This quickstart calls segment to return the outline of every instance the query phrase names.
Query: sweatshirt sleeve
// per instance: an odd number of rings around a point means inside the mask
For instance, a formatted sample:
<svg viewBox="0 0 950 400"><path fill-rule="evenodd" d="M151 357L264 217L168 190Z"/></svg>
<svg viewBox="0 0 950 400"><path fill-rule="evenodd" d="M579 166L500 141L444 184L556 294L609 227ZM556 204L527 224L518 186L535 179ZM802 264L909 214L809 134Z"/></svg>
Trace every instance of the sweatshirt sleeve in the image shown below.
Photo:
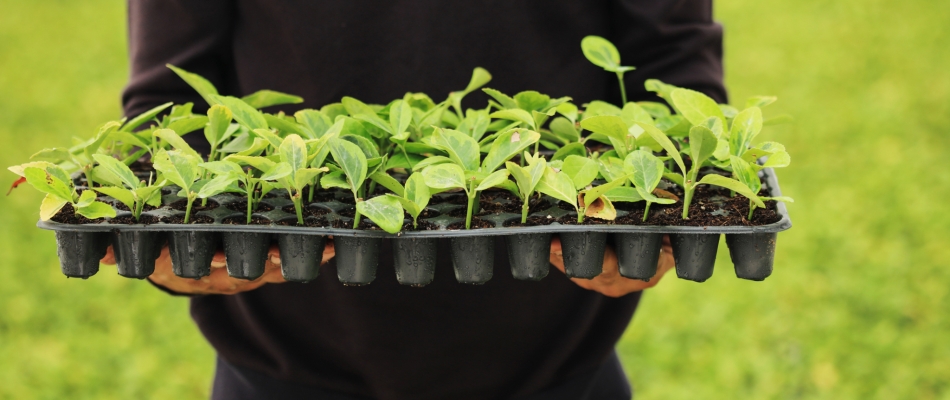
<svg viewBox="0 0 950 400"><path fill-rule="evenodd" d="M612 0L611 9L610 39L618 47L623 65L631 65L638 68L624 76L630 100L658 100L656 96L646 91L642 83L648 79L658 79L671 84L700 91L723 103L727 101L727 93L723 83L722 51L723 27L712 19L712 0Z"/></svg>
<svg viewBox="0 0 950 400"><path fill-rule="evenodd" d="M123 113L127 116L133 116L166 102L172 101L178 103L194 102L196 112L204 112L207 106L198 94L165 65L171 64L203 76L213 83L220 92L228 93L235 79L232 51L232 33L235 10L232 0L128 0L128 24L130 71L130 79L122 94Z"/></svg>

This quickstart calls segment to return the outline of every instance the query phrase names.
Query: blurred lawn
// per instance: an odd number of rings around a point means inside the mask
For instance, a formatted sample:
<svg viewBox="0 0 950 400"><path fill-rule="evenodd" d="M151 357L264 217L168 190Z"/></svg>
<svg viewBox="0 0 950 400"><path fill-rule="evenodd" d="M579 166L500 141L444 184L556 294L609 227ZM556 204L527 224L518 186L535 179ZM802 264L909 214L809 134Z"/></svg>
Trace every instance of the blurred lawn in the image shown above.
<svg viewBox="0 0 950 400"><path fill-rule="evenodd" d="M772 1L732 0L717 3L717 18L726 25L727 80L736 103L754 94L775 94L781 98L768 112L793 114L798 120L792 125L768 129L765 138L783 141L793 155L793 167L780 173L784 191L799 201L789 206L796 227L780 236L775 274L763 283L736 280L723 246L717 273L708 283L697 284L669 277L646 297L619 349L640 399L703 398L950 399L950 248L950 219L945 208L950 191L950 171L944 162L950 143L950 56L949 3L922 0ZM206 398L213 367L213 353L190 321L185 300L166 296L144 283L120 278L108 267L88 281L68 280L59 273L52 234L34 228L40 196L28 189L0 199L0 363L0 398ZM118 94L127 76L123 4L101 0L80 2L0 0L0 141L0 166L13 165L49 143L91 134L96 125L119 114Z"/></svg>

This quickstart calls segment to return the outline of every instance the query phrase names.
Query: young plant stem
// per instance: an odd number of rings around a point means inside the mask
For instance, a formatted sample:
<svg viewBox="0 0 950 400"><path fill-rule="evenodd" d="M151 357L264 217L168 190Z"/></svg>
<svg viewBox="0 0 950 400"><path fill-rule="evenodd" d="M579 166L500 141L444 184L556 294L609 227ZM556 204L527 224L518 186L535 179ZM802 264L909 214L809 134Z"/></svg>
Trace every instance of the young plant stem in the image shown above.
<svg viewBox="0 0 950 400"><path fill-rule="evenodd" d="M619 83L621 94L622 102L621 106L626 105L627 101L627 99L623 77L623 73L618 72L617 75Z"/></svg>
<svg viewBox="0 0 950 400"><path fill-rule="evenodd" d="M357 229L360 222L361 215L357 208L355 209L353 229ZM355 201L357 203L362 201L363 195L363 188L361 187L358 191L354 193Z"/></svg>
<svg viewBox="0 0 950 400"><path fill-rule="evenodd" d="M83 168L83 172L86 179L88 188L92 189L94 186L94 182L91 175L91 167L85 167L87 168Z"/></svg>
<svg viewBox="0 0 950 400"><path fill-rule="evenodd" d="M647 200L642 221L644 222L647 220L650 206L652 203L648 201Z"/></svg>
<svg viewBox="0 0 950 400"><path fill-rule="evenodd" d="M580 207L576 209L577 211L577 222L578 224L582 224L584 220L584 215L586 211L586 207Z"/></svg>
<svg viewBox="0 0 950 400"><path fill-rule="evenodd" d="M253 196L254 198L253 192L249 192L251 193L248 193L247 201L246 220L246 224L250 224L252 217L252 212L254 208L254 201Z"/></svg>
<svg viewBox="0 0 950 400"><path fill-rule="evenodd" d="M692 199L694 193L695 187L689 184L686 184L684 189L685 193L685 198L683 204L682 219L689 219L689 209Z"/></svg>
<svg viewBox="0 0 950 400"><path fill-rule="evenodd" d="M529 211L529 207L530 197L531 196L527 197L523 200L522 213L522 217L521 222L522 224L526 223L526 221Z"/></svg>
<svg viewBox="0 0 950 400"><path fill-rule="evenodd" d="M411 163L407 153L403 144L398 146L399 147L403 154L409 167L410 168L406 168L406 173L407 175L411 175L412 171Z"/></svg>
<svg viewBox="0 0 950 400"><path fill-rule="evenodd" d="M756 206L752 200L749 200L749 211L748 215L747 220L751 221L753 217L753 213L756 207Z"/></svg>
<svg viewBox="0 0 950 400"><path fill-rule="evenodd" d="M468 196L468 204L466 218L465 228L470 229L473 212L473 204L477 196L475 194L473 190Z"/></svg>
<svg viewBox="0 0 950 400"><path fill-rule="evenodd" d="M188 224L189 223L192 207L195 197L193 194L189 194L186 201L187 202L185 214L184 219L184 224Z"/></svg>
<svg viewBox="0 0 950 400"><path fill-rule="evenodd" d="M293 202L295 209L297 220L298 225L303 225L304 223L302 212L302 195L299 191L294 193L294 194L291 198Z"/></svg>
<svg viewBox="0 0 950 400"><path fill-rule="evenodd" d="M138 222L139 220L144 207L144 202L142 201L137 201L132 205L134 206L132 210L135 221Z"/></svg>

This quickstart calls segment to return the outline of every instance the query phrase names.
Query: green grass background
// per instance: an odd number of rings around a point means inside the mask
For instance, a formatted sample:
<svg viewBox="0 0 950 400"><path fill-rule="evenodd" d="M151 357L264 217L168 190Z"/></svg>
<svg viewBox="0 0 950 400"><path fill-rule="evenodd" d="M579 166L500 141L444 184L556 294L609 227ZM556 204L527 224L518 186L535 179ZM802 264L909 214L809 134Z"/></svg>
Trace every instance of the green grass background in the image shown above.
<svg viewBox="0 0 950 400"><path fill-rule="evenodd" d="M715 276L703 285L669 277L649 293L618 349L640 399L703 398L950 399L950 267L948 199L950 195L950 169L945 161L950 143L950 29L946 23L950 2L929 0L772 0L732 0L717 2L716 16L726 27L726 77L735 102L760 93L781 97L767 112L794 114L796 123L768 129L764 137L785 142L794 158L792 167L779 173L784 191L798 201L789 207L796 227L780 235L775 274L763 283L736 280L723 248ZM104 398L206 398L213 367L213 352L190 321L185 300L166 296L145 283L121 278L108 268L88 281L68 280L59 273L52 234L34 228L40 195L26 188L0 201L0 398ZM0 0L0 166L16 164L46 145L92 134L95 125L119 115L118 95L127 77L124 5L120 2L100 0L83 2Z"/></svg>

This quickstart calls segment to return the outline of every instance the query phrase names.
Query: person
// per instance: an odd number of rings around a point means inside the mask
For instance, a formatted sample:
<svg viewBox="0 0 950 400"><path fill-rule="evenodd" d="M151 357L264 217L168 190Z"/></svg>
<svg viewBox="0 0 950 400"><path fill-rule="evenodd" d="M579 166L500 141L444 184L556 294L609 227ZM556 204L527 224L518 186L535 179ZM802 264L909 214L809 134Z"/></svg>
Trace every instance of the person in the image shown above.
<svg viewBox="0 0 950 400"><path fill-rule="evenodd" d="M667 241L656 276L649 282L621 278L613 250L606 249L602 274L593 280L569 279L555 271L539 282L517 281L509 273L504 241L497 241L494 279L479 287L455 283L448 252L440 250L434 282L420 289L399 285L394 277L390 245L383 245L376 281L365 287L345 287L335 279L332 242L327 245L319 278L306 284L281 283L279 253L272 248L265 275L253 282L227 277L221 252L214 258L212 275L196 281L173 276L167 250L163 250L150 281L172 294L191 296L191 315L218 355L212 399L312 398L323 399L626 399L633 395L614 349L637 307L642 290L653 286L674 264ZM642 88L645 79L653 78L704 92L723 103L726 99L721 66L722 27L713 21L711 0L491 1L482 2L401 0L387 2L282 0L129 0L128 11L131 77L122 97L125 115L133 116L164 102L194 102L197 113L207 106L195 92L164 66L170 63L208 78L224 94L240 96L265 88L301 95L305 103L281 109L289 113L338 101L349 95L370 103L384 103L409 91L430 93L436 99L464 86L474 66L484 67L494 75L490 86L508 94L533 89L556 97L571 96L578 105L597 99L620 103L616 77L586 62L578 45L585 35L601 35L618 45L624 64L638 67L625 75L630 100L658 100ZM558 239L551 246L551 264L564 271ZM186 138L200 147L201 136ZM476 92L468 100L487 101Z"/></svg>

